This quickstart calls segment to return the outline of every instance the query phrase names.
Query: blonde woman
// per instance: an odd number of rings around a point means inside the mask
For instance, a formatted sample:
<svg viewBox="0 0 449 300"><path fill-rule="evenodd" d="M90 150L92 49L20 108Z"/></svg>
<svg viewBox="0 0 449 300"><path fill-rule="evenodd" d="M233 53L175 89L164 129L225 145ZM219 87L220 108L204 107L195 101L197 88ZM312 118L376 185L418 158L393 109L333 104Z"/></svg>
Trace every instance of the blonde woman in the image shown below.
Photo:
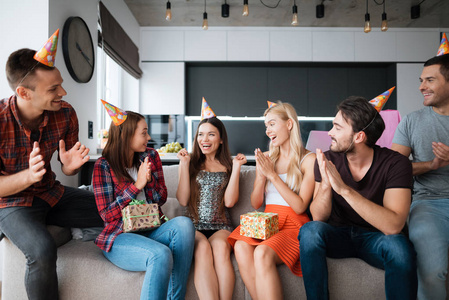
<svg viewBox="0 0 449 300"><path fill-rule="evenodd" d="M310 220L305 212L312 198L314 187L314 169L315 155L304 148L300 136L300 130L296 112L290 104L280 102L269 108L264 113L265 118L266 134L270 139L270 150L266 153L262 153L259 148L255 150L256 164L256 177L251 198L251 204L256 209L260 208L265 200L266 207L265 212L279 213L279 233L264 241L239 235L239 226L228 238L229 243L233 246L241 276L253 300L260 299L283 299L282 286L276 266L284 262L296 276L302 276L300 265L298 235L300 227Z"/></svg>

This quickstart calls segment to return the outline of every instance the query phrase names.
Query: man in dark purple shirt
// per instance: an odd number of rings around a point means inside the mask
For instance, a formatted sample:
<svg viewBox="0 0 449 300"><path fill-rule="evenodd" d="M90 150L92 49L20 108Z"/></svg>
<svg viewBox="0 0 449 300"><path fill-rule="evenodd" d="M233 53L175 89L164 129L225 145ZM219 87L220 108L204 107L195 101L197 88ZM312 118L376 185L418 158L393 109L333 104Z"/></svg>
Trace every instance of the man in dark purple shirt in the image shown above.
<svg viewBox="0 0 449 300"><path fill-rule="evenodd" d="M330 150L324 153L317 148L317 160L315 166L315 177L316 183L314 195L310 210L314 221L305 224L301 229L298 237L300 241L300 256L307 299L328 299L328 274L326 257L338 258L357 257L375 267L385 270L385 287L387 299L416 299L417 284L416 265L416 255L412 245L406 236L401 233L407 218L411 202L412 168L409 159L394 151L374 145L385 129L382 117L368 101L361 97L349 97L338 106L338 112L333 122L333 127L329 132L332 142Z"/></svg>

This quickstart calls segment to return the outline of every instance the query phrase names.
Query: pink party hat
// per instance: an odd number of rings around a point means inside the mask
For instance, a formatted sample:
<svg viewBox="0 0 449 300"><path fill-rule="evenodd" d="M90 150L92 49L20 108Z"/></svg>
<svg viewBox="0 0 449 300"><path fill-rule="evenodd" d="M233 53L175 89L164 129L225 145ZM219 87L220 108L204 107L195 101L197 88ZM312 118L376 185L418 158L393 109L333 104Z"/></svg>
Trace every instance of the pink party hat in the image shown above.
<svg viewBox="0 0 449 300"><path fill-rule="evenodd" d="M215 114L206 101L204 97L203 96L202 101L201 116L201 120L211 118L216 116Z"/></svg>
<svg viewBox="0 0 449 300"><path fill-rule="evenodd" d="M57 50L57 46L59 35L59 29L57 29L54 34L50 37L41 49L34 54L34 59L41 63L46 65L50 67L54 67L56 54Z"/></svg>
<svg viewBox="0 0 449 300"><path fill-rule="evenodd" d="M268 107L269 108L270 108L277 105L277 103L269 101L267 101Z"/></svg>
<svg viewBox="0 0 449 300"><path fill-rule="evenodd" d="M395 86L391 88L378 96L370 100L369 103L372 104L375 109L379 112L380 112L385 104L388 100L392 93L395 88Z"/></svg>
<svg viewBox="0 0 449 300"><path fill-rule="evenodd" d="M446 35L446 33L443 33L442 39L436 56L440 56L445 54L449 54L449 48L448 41Z"/></svg>
<svg viewBox="0 0 449 300"><path fill-rule="evenodd" d="M117 126L121 125L127 118L127 112L101 99L101 101L106 109L114 124Z"/></svg>

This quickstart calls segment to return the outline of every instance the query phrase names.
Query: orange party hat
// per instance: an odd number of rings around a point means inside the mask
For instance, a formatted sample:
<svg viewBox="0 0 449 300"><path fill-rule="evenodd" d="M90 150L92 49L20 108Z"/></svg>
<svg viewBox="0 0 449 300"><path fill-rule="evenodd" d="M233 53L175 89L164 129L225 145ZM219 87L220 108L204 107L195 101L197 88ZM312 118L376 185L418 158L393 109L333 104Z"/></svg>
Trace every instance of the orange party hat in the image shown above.
<svg viewBox="0 0 449 300"><path fill-rule="evenodd" d="M50 67L54 67L56 54L57 50L57 46L59 35L59 29L57 29L54 34L50 37L40 50L36 52L35 56L34 54L34 59L41 63L46 65Z"/></svg>
<svg viewBox="0 0 449 300"><path fill-rule="evenodd" d="M372 104L375 109L379 112L380 112L385 104L388 100L391 95L391 94L395 88L395 86L391 88L378 96L370 100L369 103Z"/></svg>
<svg viewBox="0 0 449 300"><path fill-rule="evenodd" d="M446 33L443 33L442 39L436 56L440 56L445 54L449 54L449 48L448 41L446 35Z"/></svg>
<svg viewBox="0 0 449 300"><path fill-rule="evenodd" d="M101 101L112 120L115 125L118 126L122 124L127 118L127 112L101 99Z"/></svg>
<svg viewBox="0 0 449 300"><path fill-rule="evenodd" d="M216 116L215 114L206 101L204 97L203 96L202 101L201 116L201 120L211 118Z"/></svg>
<svg viewBox="0 0 449 300"><path fill-rule="evenodd" d="M277 103L269 101L267 101L268 107L269 108L270 108L277 105Z"/></svg>

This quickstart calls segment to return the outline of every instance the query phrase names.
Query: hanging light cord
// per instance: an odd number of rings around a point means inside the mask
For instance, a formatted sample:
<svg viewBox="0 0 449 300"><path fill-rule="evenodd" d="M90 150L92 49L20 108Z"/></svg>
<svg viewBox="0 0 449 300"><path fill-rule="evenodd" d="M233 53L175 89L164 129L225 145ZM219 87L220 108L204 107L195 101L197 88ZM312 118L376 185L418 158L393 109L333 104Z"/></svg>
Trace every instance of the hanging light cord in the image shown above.
<svg viewBox="0 0 449 300"><path fill-rule="evenodd" d="M206 0L204 0L204 12L206 12Z"/></svg>
<svg viewBox="0 0 449 300"><path fill-rule="evenodd" d="M383 5L385 2L385 0L384 0L379 3L375 0L372 0L378 5Z"/></svg>
<svg viewBox="0 0 449 300"><path fill-rule="evenodd" d="M366 14L368 14L369 13L368 8L368 0L366 0ZM374 1L375 1L376 0L374 0Z"/></svg>
<svg viewBox="0 0 449 300"><path fill-rule="evenodd" d="M261 4L263 4L265 7L275 9L273 8L277 8L281 1L282 0L279 0L275 6L270 6L266 4L261 0L260 0Z"/></svg>

